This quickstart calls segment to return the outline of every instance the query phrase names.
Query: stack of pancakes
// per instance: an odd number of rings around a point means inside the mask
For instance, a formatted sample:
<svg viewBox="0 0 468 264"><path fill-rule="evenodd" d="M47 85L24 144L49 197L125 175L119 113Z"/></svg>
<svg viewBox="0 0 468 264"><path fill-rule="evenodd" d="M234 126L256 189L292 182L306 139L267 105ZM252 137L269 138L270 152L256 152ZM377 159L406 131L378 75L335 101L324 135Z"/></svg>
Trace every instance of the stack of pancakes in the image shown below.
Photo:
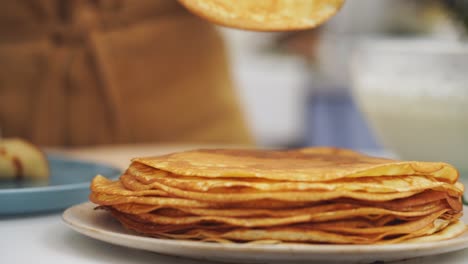
<svg viewBox="0 0 468 264"><path fill-rule="evenodd" d="M160 238L183 239L224 242L245 242L268 243L288 242L354 244L374 244L444 240L465 232L465 225L461 222L463 185L458 182L458 171L447 163L398 161L367 156L349 150L330 148L306 148L304 149L279 151L266 150L196 150L149 158L136 158L118 181L112 181L100 176L95 177L91 185L91 201L106 209L127 228L142 234Z"/></svg>

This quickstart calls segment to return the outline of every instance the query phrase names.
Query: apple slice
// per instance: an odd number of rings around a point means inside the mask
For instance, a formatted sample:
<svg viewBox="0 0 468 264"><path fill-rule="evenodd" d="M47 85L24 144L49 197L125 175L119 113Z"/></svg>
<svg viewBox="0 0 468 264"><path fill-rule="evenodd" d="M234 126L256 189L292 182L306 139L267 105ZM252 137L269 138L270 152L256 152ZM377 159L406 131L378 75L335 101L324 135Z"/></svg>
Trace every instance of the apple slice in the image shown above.
<svg viewBox="0 0 468 264"><path fill-rule="evenodd" d="M20 180L22 179L43 180L49 178L49 169L48 162L45 155L38 147L27 141L17 138L12 138L8 139L0 139L0 179L16 179Z"/></svg>

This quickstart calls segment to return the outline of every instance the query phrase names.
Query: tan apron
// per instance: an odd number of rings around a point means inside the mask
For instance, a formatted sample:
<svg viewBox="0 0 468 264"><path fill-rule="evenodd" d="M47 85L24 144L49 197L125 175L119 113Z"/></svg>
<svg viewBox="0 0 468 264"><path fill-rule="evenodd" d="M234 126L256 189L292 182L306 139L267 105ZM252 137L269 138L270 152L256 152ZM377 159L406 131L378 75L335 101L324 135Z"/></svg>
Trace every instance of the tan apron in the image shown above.
<svg viewBox="0 0 468 264"><path fill-rule="evenodd" d="M18 0L14 1L3 1L0 10L0 127L4 137L24 137L40 145L55 146L78 146L100 144L150 142L235 143L248 143L250 139L233 91L222 41L213 26L189 14L173 0L103 0L99 1L71 0Z"/></svg>

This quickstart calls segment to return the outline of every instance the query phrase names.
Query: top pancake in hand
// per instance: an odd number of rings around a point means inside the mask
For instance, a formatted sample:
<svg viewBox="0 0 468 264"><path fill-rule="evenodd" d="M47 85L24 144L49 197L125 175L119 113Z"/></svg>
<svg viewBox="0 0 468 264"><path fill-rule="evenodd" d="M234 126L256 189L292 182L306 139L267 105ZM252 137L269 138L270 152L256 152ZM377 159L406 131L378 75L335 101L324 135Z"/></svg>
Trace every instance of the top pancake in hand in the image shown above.
<svg viewBox="0 0 468 264"><path fill-rule="evenodd" d="M340 9L345 0L179 0L188 10L216 24L236 28L261 31L282 31L306 29L316 27L330 18Z"/></svg>

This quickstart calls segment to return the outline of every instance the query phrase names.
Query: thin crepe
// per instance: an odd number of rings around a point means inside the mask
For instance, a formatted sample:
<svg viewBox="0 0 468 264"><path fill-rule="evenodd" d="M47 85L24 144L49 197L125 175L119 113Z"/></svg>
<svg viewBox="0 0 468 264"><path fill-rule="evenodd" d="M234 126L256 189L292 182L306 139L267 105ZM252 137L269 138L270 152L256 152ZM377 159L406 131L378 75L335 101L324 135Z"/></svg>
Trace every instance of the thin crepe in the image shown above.
<svg viewBox="0 0 468 264"><path fill-rule="evenodd" d="M173 173L177 175L211 178L257 178L284 181L325 182L339 179L369 177L413 175L433 177L438 180L454 184L458 179L458 171L449 164L441 162L400 161L388 159L372 157L349 150L330 148L305 148L294 150L281 151L265 150L253 150L210 149L181 152L157 157L137 158L132 160L154 168Z"/></svg>

